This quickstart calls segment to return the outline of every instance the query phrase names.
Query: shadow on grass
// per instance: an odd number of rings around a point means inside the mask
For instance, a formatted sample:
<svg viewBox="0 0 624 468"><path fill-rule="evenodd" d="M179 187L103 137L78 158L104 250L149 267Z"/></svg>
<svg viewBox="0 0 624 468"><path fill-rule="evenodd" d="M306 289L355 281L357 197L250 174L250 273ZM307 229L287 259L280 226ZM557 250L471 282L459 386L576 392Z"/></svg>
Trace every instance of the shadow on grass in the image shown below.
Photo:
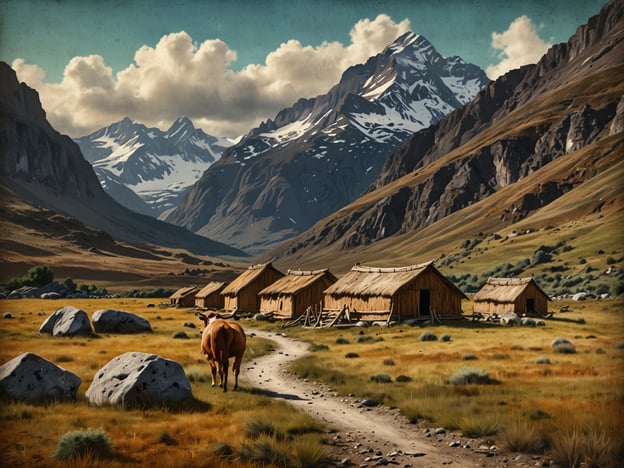
<svg viewBox="0 0 624 468"><path fill-rule="evenodd" d="M240 391L254 395L259 395L266 396L270 398L282 399L292 401L305 401L308 399L302 398L298 395L290 394L286 393L282 393L275 391L266 389L262 389L255 387L243 387Z"/></svg>

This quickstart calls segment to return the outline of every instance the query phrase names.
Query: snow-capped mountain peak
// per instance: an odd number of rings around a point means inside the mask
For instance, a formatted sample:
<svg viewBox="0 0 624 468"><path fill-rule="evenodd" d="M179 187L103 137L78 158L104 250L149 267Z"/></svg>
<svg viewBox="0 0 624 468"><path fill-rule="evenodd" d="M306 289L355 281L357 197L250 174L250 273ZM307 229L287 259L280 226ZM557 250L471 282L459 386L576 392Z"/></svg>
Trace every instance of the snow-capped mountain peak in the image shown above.
<svg viewBox="0 0 624 468"><path fill-rule="evenodd" d="M186 117L180 117L174 121L168 130L164 132L157 128L149 128L126 117L89 135L75 140L80 147L86 159L92 164L104 189L119 202L136 211L156 216L174 206L178 197L197 181L203 172L220 157L223 151L228 145L226 140L213 137L194 127L192 121ZM135 192L142 202L135 196L127 191Z"/></svg>
<svg viewBox="0 0 624 468"><path fill-rule="evenodd" d="M238 143L225 151L220 161L210 167L176 209L167 215L167 220L212 238L223 239L252 253L259 253L303 230L319 219L347 204L362 194L377 176L387 156L415 131L429 126L476 95L479 89L488 82L485 73L477 67L454 58L448 59L441 56L423 36L409 32L398 38L383 51L362 64L351 67L344 72L340 81L326 94L311 99L303 98L252 130Z"/></svg>

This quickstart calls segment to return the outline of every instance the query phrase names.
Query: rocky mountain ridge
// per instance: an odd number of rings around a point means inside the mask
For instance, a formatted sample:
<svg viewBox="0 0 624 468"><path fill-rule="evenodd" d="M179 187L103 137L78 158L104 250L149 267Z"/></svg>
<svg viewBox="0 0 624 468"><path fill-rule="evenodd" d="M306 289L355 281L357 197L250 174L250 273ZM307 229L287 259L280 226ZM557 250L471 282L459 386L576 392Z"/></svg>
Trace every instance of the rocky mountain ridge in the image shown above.
<svg viewBox="0 0 624 468"><path fill-rule="evenodd" d="M0 137L1 169L0 184L13 198L26 200L30 205L39 206L77 219L89 227L108 232L113 238L138 244L148 244L185 249L198 254L220 256L246 256L245 252L194 234L186 230L131 211L120 205L104 192L91 166L84 158L77 144L51 127L47 120L36 91L18 81L15 71L6 63L0 61Z"/></svg>
<svg viewBox="0 0 624 468"><path fill-rule="evenodd" d="M623 1L611 1L566 43L552 47L538 63L513 70L485 87L474 100L430 127L416 133L388 158L376 181L370 186L366 195L270 254L271 258L308 256L330 246L342 252L366 246L373 246L382 240L417 232L488 198L508 187L516 187L520 198L512 197L505 206L491 207L489 216L496 217L500 228L519 221L567 193L613 164L612 149L599 157L593 152L581 153L595 159L578 162L578 169L572 173L557 173L557 160L591 147L606 138L621 139L621 128L624 86L618 78L624 70L624 50ZM535 178L542 172L548 176ZM561 170L569 169L562 163Z"/></svg>
<svg viewBox="0 0 624 468"><path fill-rule="evenodd" d="M180 117L165 131L155 128L150 128L126 118L83 137L75 139L87 161L91 163L105 191L121 204L135 211L156 217L177 204L178 199L202 174L213 163L220 158L221 154L232 143L225 139L218 139L194 127L193 123L187 117Z"/></svg>
<svg viewBox="0 0 624 468"><path fill-rule="evenodd" d="M469 101L487 81L483 71L457 57L443 58L424 37L408 32L366 63L349 68L343 75L339 83L326 94L312 99L302 99L251 131L236 145L225 151L222 158L211 166L180 203L165 219L203 235L226 240L257 254L306 229L319 219L335 211L360 196L375 179L387 155L416 130L427 127L455 108Z"/></svg>

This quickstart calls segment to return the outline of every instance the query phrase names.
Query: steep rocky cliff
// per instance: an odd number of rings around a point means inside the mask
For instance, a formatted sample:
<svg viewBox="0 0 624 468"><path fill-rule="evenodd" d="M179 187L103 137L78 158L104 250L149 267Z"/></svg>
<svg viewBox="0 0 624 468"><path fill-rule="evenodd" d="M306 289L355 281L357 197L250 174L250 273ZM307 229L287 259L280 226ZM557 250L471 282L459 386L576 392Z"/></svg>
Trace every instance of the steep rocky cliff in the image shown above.
<svg viewBox="0 0 624 468"><path fill-rule="evenodd" d="M91 166L83 157L77 144L51 127L47 120L36 91L18 81L15 73L8 64L0 61L0 184L15 196L33 204L76 218L88 226L105 231L117 239L140 244L149 243L168 247L185 248L196 253L218 256L222 255L245 256L242 251L191 233L186 230L128 210L111 199L103 190Z"/></svg>
<svg viewBox="0 0 624 468"><path fill-rule="evenodd" d="M575 154L612 135L620 137L622 107L624 63L624 38L623 1L612 1L578 30L568 43L553 46L537 64L511 71L485 87L472 102L453 112L436 124L413 135L389 157L379 176L362 198L322 221L290 243L271 253L272 257L296 255L300 257L324 246L339 245L342 250L372 245L391 236L415 232L479 202L508 187L518 187L519 199L509 199L507 206L492 207L489 211L501 224L515 222L553 201L606 168L614 160L607 155L577 162L579 170L567 175L568 165L558 162L568 155Z"/></svg>

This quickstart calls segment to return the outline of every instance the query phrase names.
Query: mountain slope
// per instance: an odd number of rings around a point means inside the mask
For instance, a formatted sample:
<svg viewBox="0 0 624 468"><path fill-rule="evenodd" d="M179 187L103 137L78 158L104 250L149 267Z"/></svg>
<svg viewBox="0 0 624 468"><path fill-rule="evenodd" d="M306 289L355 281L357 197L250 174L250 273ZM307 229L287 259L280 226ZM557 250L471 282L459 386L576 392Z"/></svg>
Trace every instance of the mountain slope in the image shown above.
<svg viewBox="0 0 624 468"><path fill-rule="evenodd" d="M0 184L16 197L38 206L78 219L89 227L105 231L115 238L139 244L152 244L175 248L184 248L199 254L219 256L246 256L242 251L194 234L186 230L128 210L111 199L103 190L91 166L83 157L78 146L68 137L58 133L47 121L36 91L18 81L15 73L8 64L0 61L0 137L1 169Z"/></svg>
<svg viewBox="0 0 624 468"><path fill-rule="evenodd" d="M188 118L179 118L164 132L157 128L150 128L126 118L83 137L75 139L87 161L91 163L105 191L121 204L140 213L157 216L176 205L179 197L195 182L208 167L218 159L229 143L206 134L201 129L196 129Z"/></svg>
<svg viewBox="0 0 624 468"><path fill-rule="evenodd" d="M219 161L211 166L166 220L215 239L224 239L251 252L261 252L306 229L318 220L357 198L376 178L387 155L416 130L426 127L457 107L469 101L487 81L483 71L457 57L445 58L439 55L424 37L408 33L398 39L381 53L363 64L349 68L343 75L339 83L326 94L313 99L302 99L290 108L282 110L277 116L249 132L241 142L227 150Z"/></svg>
<svg viewBox="0 0 624 468"><path fill-rule="evenodd" d="M563 200L575 205L583 204L598 212L608 205L610 215L622 220L621 184L607 193L582 190L585 185L600 186L602 178L615 172L621 176L622 132L624 113L624 84L620 77L624 74L623 1L609 3L565 44L555 46L536 64L512 71L490 84L470 103L429 128L416 133L389 157L378 178L363 197L318 223L311 229L267 255L278 264L304 260L312 267L322 265L330 259L344 258L347 263L377 259L397 259L400 264L427 259L448 252L468 237L511 231L518 226L527 227L527 220L541 220L532 229L572 223L579 227L588 212L564 209ZM580 193L591 196L588 200L578 200Z"/></svg>

